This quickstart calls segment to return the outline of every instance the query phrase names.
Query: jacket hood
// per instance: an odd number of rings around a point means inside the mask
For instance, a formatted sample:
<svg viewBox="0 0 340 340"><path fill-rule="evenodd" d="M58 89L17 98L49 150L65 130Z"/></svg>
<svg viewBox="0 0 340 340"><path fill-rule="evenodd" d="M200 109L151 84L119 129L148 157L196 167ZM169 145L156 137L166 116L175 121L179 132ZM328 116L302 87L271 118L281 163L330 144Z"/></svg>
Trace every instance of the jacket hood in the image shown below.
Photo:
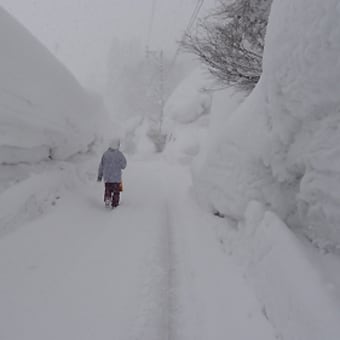
<svg viewBox="0 0 340 340"><path fill-rule="evenodd" d="M113 138L110 143L109 146L109 148L114 149L114 150L119 149L120 145L120 139L118 138Z"/></svg>

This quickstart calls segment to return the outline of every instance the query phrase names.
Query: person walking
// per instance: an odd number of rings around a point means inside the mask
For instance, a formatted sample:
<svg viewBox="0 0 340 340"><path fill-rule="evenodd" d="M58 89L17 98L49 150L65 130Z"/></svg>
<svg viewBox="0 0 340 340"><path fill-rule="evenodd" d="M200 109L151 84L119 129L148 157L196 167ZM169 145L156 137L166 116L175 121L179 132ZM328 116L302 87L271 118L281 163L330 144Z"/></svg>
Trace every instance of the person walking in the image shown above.
<svg viewBox="0 0 340 340"><path fill-rule="evenodd" d="M120 193L122 190L122 170L126 168L127 164L126 158L123 153L119 150L120 144L120 138L114 138L111 142L108 149L103 154L99 165L97 181L100 182L104 179L105 186L104 197L105 206L115 208L119 205L120 197Z"/></svg>

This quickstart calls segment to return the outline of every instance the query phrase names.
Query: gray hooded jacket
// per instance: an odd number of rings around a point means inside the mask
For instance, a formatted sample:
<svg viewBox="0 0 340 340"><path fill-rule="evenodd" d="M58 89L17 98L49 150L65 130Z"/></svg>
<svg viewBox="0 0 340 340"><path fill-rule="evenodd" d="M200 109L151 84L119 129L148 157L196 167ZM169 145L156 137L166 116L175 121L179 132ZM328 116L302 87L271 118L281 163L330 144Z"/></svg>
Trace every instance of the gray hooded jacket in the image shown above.
<svg viewBox="0 0 340 340"><path fill-rule="evenodd" d="M105 183L120 183L122 178L122 169L126 169L127 162L125 157L122 152L117 149L110 147L103 155L99 166L98 173L98 180L101 181L103 177Z"/></svg>

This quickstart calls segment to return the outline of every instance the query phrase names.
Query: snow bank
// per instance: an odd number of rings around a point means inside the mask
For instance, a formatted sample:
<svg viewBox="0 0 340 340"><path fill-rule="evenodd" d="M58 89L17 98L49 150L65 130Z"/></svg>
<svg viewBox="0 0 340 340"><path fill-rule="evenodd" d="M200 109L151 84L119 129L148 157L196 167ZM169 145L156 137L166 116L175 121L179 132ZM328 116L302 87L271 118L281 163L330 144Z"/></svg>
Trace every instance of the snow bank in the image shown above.
<svg viewBox="0 0 340 340"><path fill-rule="evenodd" d="M140 156L144 157L149 155L155 153L155 146L154 144L148 135L149 129L150 129L150 125L147 119L142 119L139 124L134 133L135 138L134 140L136 148L135 152L139 154Z"/></svg>
<svg viewBox="0 0 340 340"><path fill-rule="evenodd" d="M207 141L207 132L216 130L222 121L227 120L230 115L240 104L246 96L246 93L236 91L232 88L212 91L213 86L212 81L203 69L197 69L180 84L169 99L166 104L164 112L164 130L168 137L165 153L170 159L175 159L186 163L190 162L200 153L205 153Z"/></svg>
<svg viewBox="0 0 340 340"><path fill-rule="evenodd" d="M142 159L148 158L153 155L156 151L155 145L152 140L149 136L150 126L150 122L147 118L139 117L133 117L119 123L119 134L122 142L121 146L121 150L131 156L137 156L137 158Z"/></svg>
<svg viewBox="0 0 340 340"><path fill-rule="evenodd" d="M241 107L230 115L226 114L226 119L218 120L209 133L210 140L205 153L201 154L193 172L195 187L199 200L213 210L236 219L241 219L249 201L254 200L269 202L278 209L284 206L283 201L273 202L281 198L280 187L271 176L270 168L266 167L260 156L265 146L265 118L259 111L251 109L260 105L262 97L261 88L256 88Z"/></svg>
<svg viewBox="0 0 340 340"><path fill-rule="evenodd" d="M27 176L14 185L11 185L2 192L0 196L0 238L14 231L28 221L31 221L44 214L55 206L65 190L73 188L81 182L75 165L61 162L58 167L54 166L53 170L47 169L36 170L36 172ZM27 175L27 170L24 174Z"/></svg>
<svg viewBox="0 0 340 340"><path fill-rule="evenodd" d="M275 327L280 339L318 340L322 339L335 340L339 338L340 326L338 321L339 309L331 293L328 289L329 284L323 280L318 270L308 258L305 250L295 236L281 220L274 213L266 211L259 202L251 202L247 207L245 220L240 225L240 230L233 242L233 254L244 266L247 277L253 284L259 298L265 307L264 313Z"/></svg>
<svg viewBox="0 0 340 340"><path fill-rule="evenodd" d="M168 157L182 161L188 161L198 154L202 140L204 140L209 122L209 117L211 105L212 97L211 91L206 90L211 84L211 80L208 79L206 74L200 68L191 73L188 77L183 80L170 97L167 102L164 109L164 116L163 131L168 137L165 153Z"/></svg>
<svg viewBox="0 0 340 340"><path fill-rule="evenodd" d="M191 73L188 77L183 80L175 90L167 102L164 109L165 113L164 114L165 119L171 120L183 124L187 124L195 121L204 115L209 114L211 105L211 93L205 88L208 88L211 82L202 69L197 69Z"/></svg>
<svg viewBox="0 0 340 340"><path fill-rule="evenodd" d="M13 164L21 162L35 162L49 158L64 159L78 152L87 150L89 145L95 141L97 135L103 134L105 130L103 126L107 125L103 105L92 95L87 94L84 90L62 64L25 29L0 7L0 46L1 50L0 69L0 164Z"/></svg>
<svg viewBox="0 0 340 340"><path fill-rule="evenodd" d="M195 171L195 180L198 193L210 208L238 219L242 217L249 201L256 199L262 202L292 226L296 225L303 226L305 232L315 243L324 248L340 246L340 212L338 208L340 201L340 120L339 116L340 104L339 90L340 64L340 26L338 18L340 11L338 0L289 0L287 1L274 1L267 31L263 75L259 84L245 102L226 122L219 124L210 134L210 144L204 160Z"/></svg>
<svg viewBox="0 0 340 340"><path fill-rule="evenodd" d="M296 182L297 192L296 199L300 220L308 230L309 235L321 246L326 247L331 244L340 245L340 212L338 208L340 201L340 121L339 116L340 108L339 85L340 69L340 26L339 19L340 11L339 2L335 0L319 1L303 1L291 1L286 4L276 1L273 8L273 17L269 26L264 64L264 79L268 104L268 116L271 121L270 143L264 158L271 168L274 176L281 181ZM278 47L278 41L287 41L286 47Z"/></svg>

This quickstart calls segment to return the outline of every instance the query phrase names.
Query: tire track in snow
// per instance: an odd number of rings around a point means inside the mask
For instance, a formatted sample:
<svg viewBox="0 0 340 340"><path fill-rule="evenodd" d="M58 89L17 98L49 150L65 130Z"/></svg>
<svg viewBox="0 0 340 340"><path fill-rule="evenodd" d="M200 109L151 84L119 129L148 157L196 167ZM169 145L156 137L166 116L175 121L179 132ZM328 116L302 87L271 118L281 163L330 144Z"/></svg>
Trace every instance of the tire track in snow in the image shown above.
<svg viewBox="0 0 340 340"><path fill-rule="evenodd" d="M133 328L133 333L130 340L173 340L173 331L174 313L175 309L174 305L175 293L173 285L175 272L175 268L173 258L173 242L171 216L168 200L165 193L165 188L161 185L159 197L160 198L155 209L158 213L159 220L154 231L155 236L153 246L149 251L144 262L145 268L146 278L143 285L142 296L143 305L139 307L136 324Z"/></svg>
<svg viewBox="0 0 340 340"><path fill-rule="evenodd" d="M165 243L166 243L167 263L166 261L167 267L167 335L166 340L174 340L174 335L176 302L175 279L176 276L174 250L174 246L173 229L169 203L167 199L166 204L166 211L165 218L166 216L165 230L165 234L166 238Z"/></svg>

